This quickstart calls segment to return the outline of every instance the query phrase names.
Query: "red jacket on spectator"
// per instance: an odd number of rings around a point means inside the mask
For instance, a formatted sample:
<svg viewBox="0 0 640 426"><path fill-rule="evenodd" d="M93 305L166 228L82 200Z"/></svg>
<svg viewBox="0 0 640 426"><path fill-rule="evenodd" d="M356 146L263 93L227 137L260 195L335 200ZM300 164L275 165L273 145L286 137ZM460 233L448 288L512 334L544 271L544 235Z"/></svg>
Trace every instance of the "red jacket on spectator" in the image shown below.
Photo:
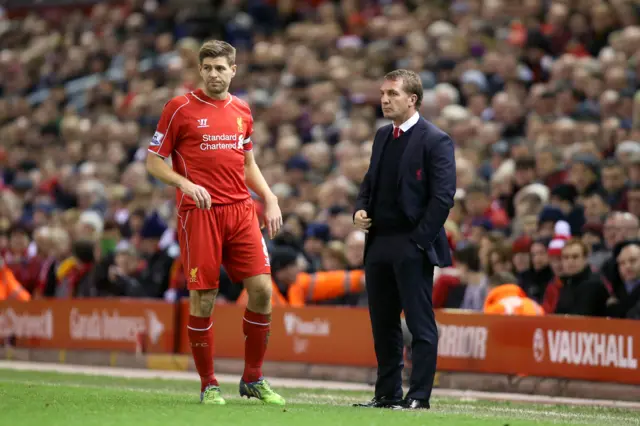
<svg viewBox="0 0 640 426"><path fill-rule="evenodd" d="M555 277L549 284L546 289L544 295L542 307L546 313L554 313L556 309L558 302L561 289L563 285L559 277Z"/></svg>
<svg viewBox="0 0 640 426"><path fill-rule="evenodd" d="M435 309L444 308L446 303L450 288L460 285L461 282L459 274L455 268L445 268L441 270L440 274L434 283L432 298L433 308Z"/></svg>
<svg viewBox="0 0 640 426"><path fill-rule="evenodd" d="M508 215L505 209L503 209L497 201L493 201L481 216L470 217L468 216L464 221L462 227L463 235L465 238L469 238L473 222L479 219L482 220L488 220L494 229L500 229L507 228L510 222Z"/></svg>
<svg viewBox="0 0 640 426"><path fill-rule="evenodd" d="M506 211L497 201L491 203L489 208L485 211L484 216L489 219L495 228L505 228L510 224L510 220Z"/></svg>
<svg viewBox="0 0 640 426"><path fill-rule="evenodd" d="M559 170L552 173L544 178L544 184L551 189L558 185L565 183L567 179L567 171L563 169L564 170Z"/></svg>
<svg viewBox="0 0 640 426"><path fill-rule="evenodd" d="M7 252L4 257L6 264L24 288L32 294L37 286L40 272L44 261L39 255L29 259L26 253L20 256Z"/></svg>

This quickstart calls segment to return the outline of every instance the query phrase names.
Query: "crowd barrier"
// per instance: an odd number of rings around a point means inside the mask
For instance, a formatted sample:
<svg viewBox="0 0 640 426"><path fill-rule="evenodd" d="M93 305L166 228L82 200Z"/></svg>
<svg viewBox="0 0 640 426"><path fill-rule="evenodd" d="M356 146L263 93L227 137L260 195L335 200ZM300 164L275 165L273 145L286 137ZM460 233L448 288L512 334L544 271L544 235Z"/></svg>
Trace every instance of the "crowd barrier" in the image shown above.
<svg viewBox="0 0 640 426"><path fill-rule="evenodd" d="M438 370L447 371L523 375L634 384L640 384L640 371L637 357L640 352L640 323L636 321L611 319L551 316L541 317L510 317L446 311L438 311L436 315L439 329ZM186 332L189 303L171 304L160 301L105 299L80 299L76 300L36 300L28 303L0 302L0 338L15 340L16 346L34 348L89 349L116 351L140 351L158 353L190 353ZM274 307L267 360L348 366L372 367L376 365L368 313L366 309L341 307L314 307L296 308ZM216 356L222 358L242 358L244 349L242 322L244 308L232 305L218 305L214 315Z"/></svg>

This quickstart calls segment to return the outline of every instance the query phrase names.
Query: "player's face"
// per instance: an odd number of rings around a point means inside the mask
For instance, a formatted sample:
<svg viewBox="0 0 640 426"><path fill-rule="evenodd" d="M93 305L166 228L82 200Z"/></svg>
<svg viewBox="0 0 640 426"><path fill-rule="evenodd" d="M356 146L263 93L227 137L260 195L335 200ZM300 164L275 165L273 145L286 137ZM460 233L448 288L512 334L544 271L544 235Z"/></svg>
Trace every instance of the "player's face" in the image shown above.
<svg viewBox="0 0 640 426"><path fill-rule="evenodd" d="M206 90L207 93L213 95L226 94L232 79L235 75L236 71L236 65L230 65L226 57L217 57L215 58L209 57L204 59L200 65L200 74L205 84Z"/></svg>
<svg viewBox="0 0 640 426"><path fill-rule="evenodd" d="M417 97L415 94L409 94L403 90L403 79L391 80L387 80L385 79L381 87L381 104L384 117L394 121L402 119L407 116L410 108L414 107Z"/></svg>

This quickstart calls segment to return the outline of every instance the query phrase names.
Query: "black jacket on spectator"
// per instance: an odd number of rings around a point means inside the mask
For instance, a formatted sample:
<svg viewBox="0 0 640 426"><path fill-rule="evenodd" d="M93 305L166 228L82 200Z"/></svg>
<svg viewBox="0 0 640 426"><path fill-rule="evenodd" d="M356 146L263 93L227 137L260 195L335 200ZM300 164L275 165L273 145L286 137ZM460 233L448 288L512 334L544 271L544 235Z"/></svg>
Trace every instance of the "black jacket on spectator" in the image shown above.
<svg viewBox="0 0 640 426"><path fill-rule="evenodd" d="M535 270L531 268L522 275L519 282L521 288L524 290L528 297L541 304L543 301L545 292L548 285L554 278L554 274L550 266L548 266L540 270Z"/></svg>
<svg viewBox="0 0 640 426"><path fill-rule="evenodd" d="M635 239L625 240L619 243L614 247L611 255L602 265L600 271L601 278L610 296L615 296L618 298L615 288L620 286L624 292L625 291L624 284L620 274L617 262L618 257L623 248L630 244L640 244L640 240Z"/></svg>
<svg viewBox="0 0 640 426"><path fill-rule="evenodd" d="M607 306L607 315L616 318L630 318L630 315L634 315L633 311L637 311L636 316L640 315L640 286L638 286L630 293L628 293L624 282L620 274L617 259L621 252L627 245L634 244L640 244L640 240L625 240L615 246L611 257L603 266L601 272L603 276L603 280L610 296L615 298L618 302Z"/></svg>
<svg viewBox="0 0 640 426"><path fill-rule="evenodd" d="M618 318L628 318L631 310L637 307L640 309L640 285L636 287L631 293L627 293L626 287L622 281L612 283L614 295L618 302L607 306L607 316ZM638 312L640 315L640 310Z"/></svg>
<svg viewBox="0 0 640 426"><path fill-rule="evenodd" d="M629 319L633 319L640 320L640 301L638 301L638 303L630 309L627 313L626 318Z"/></svg>
<svg viewBox="0 0 640 426"><path fill-rule="evenodd" d="M448 309L460 309L464 300L465 292L466 294L467 284L462 282L458 285L449 287L449 289L443 308Z"/></svg>
<svg viewBox="0 0 640 426"><path fill-rule="evenodd" d="M620 276L616 257L612 255L602 264L600 271L601 277L605 285L605 288L607 288L611 291L614 282L623 282Z"/></svg>
<svg viewBox="0 0 640 426"><path fill-rule="evenodd" d="M588 266L581 272L572 276L562 277L561 280L563 285L560 291L555 313L560 314L592 316L606 316L606 301L610 297L599 276L593 273Z"/></svg>
<svg viewBox="0 0 640 426"><path fill-rule="evenodd" d="M91 278L88 286L83 287L81 297L144 297L148 295L145 292L144 287L137 276L118 276L115 280L111 280L109 276L109 268L114 265L114 254L109 254L96 265L90 274Z"/></svg>
<svg viewBox="0 0 640 426"><path fill-rule="evenodd" d="M147 260L147 266L140 275L139 279L143 286L147 297L162 298L169 284L171 270L174 260L167 252L166 250L160 250L151 255Z"/></svg>

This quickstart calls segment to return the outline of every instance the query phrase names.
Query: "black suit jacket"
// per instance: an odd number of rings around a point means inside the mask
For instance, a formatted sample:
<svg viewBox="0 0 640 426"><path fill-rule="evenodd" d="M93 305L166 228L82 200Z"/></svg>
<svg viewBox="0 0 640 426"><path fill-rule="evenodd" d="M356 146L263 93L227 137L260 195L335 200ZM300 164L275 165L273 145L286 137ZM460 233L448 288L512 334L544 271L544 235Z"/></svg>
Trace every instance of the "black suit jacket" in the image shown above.
<svg viewBox="0 0 640 426"><path fill-rule="evenodd" d="M450 136L421 117L414 128L402 157L399 172L397 200L404 213L414 226L410 239L422 248L433 265L441 267L451 266L452 262L450 250L443 226L453 205L456 188L456 167L454 153L454 144ZM390 140L393 125L389 124L380 128L375 135L369 168L360 187L356 203L356 211L361 210L370 211L372 195L376 190L380 160L386 143ZM369 241L368 237L365 244L365 257Z"/></svg>

